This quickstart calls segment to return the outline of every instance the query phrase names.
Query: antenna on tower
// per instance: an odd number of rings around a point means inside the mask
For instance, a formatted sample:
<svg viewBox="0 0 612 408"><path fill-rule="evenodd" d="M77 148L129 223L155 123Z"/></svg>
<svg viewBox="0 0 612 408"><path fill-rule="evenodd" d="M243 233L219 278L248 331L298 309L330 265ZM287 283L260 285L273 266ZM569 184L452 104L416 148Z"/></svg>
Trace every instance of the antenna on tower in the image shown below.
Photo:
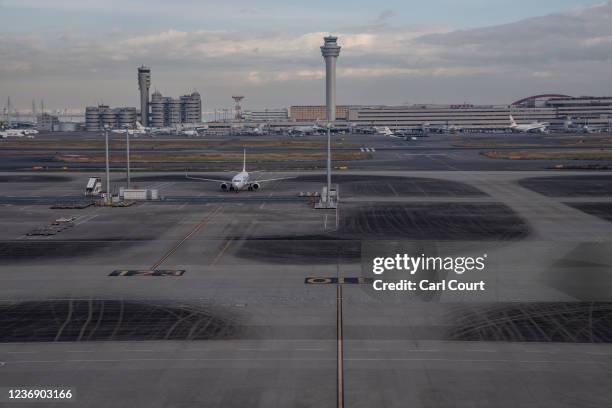
<svg viewBox="0 0 612 408"><path fill-rule="evenodd" d="M241 120L242 118L242 108L240 104L240 103L244 98L244 96L232 96L232 98L235 102L234 111L235 109L235 119L237 120Z"/></svg>

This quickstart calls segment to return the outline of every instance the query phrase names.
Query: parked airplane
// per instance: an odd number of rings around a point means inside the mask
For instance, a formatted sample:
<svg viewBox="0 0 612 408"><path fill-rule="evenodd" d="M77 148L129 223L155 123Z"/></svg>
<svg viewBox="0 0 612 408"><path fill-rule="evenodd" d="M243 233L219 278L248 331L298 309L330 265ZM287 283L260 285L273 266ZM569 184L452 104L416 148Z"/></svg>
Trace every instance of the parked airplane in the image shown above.
<svg viewBox="0 0 612 408"><path fill-rule="evenodd" d="M250 127L244 128L238 131L239 135L254 136L258 136L266 134L267 132L265 123L261 124L260 124L255 127Z"/></svg>
<svg viewBox="0 0 612 408"><path fill-rule="evenodd" d="M549 127L549 123L543 122L537 122L530 124L523 124L521 125L517 124L515 120L511 114L510 117L510 124L509 128L514 132L521 132L526 133L535 131L546 132L548 127Z"/></svg>
<svg viewBox="0 0 612 408"><path fill-rule="evenodd" d="M255 180L251 180L251 174L246 171L246 149L243 152L243 168L241 172L233 176L231 180L224 180L193 177L186 174L186 179L214 182L220 183L220 187L221 191L233 191L237 192L245 190L252 191L256 191L260 189L262 183L281 180L291 179L295 177L276 178Z"/></svg>
<svg viewBox="0 0 612 408"><path fill-rule="evenodd" d="M609 133L611 126L610 126L612 123L604 124L590 124L588 119L586 119L584 124L580 129L581 132L588 133L600 133L608 131Z"/></svg>
<svg viewBox="0 0 612 408"><path fill-rule="evenodd" d="M179 133L186 136L198 136L199 134L197 130L193 129L189 129L187 130L183 130Z"/></svg>
<svg viewBox="0 0 612 408"><path fill-rule="evenodd" d="M26 136L25 130L21 129L7 129L3 131L0 131L0 137L2 138L17 137L22 137Z"/></svg>
<svg viewBox="0 0 612 408"><path fill-rule="evenodd" d="M324 130L324 128L319 126L317 122L310 126L294 126L289 129L289 134L293 134L301 136L306 135L318 133L320 131Z"/></svg>
<svg viewBox="0 0 612 408"><path fill-rule="evenodd" d="M386 126L384 127L374 127L375 130L377 134L380 134L386 136L395 136L394 132L390 130L390 128Z"/></svg>
<svg viewBox="0 0 612 408"><path fill-rule="evenodd" d="M464 130L463 127L462 127L455 125L451 125L447 124L440 128L440 129L442 133L458 133L463 131Z"/></svg>
<svg viewBox="0 0 612 408"><path fill-rule="evenodd" d="M396 132L392 131L389 127L385 126L386 127L376 127L374 128L377 134L379 134L390 137L403 139L407 140L406 135L402 134L401 130L400 132L396 131Z"/></svg>
<svg viewBox="0 0 612 408"><path fill-rule="evenodd" d="M124 129L115 129L111 130L112 133L123 134L125 134L127 129L128 134L131 135L135 135L146 134L148 130L137 121L136 123L136 127L133 129L126 128Z"/></svg>

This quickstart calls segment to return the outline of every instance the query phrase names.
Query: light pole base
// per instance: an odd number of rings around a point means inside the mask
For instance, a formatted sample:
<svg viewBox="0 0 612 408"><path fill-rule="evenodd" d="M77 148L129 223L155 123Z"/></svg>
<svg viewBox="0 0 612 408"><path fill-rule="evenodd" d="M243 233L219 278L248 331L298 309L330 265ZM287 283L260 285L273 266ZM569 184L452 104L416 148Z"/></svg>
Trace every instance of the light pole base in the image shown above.
<svg viewBox="0 0 612 408"><path fill-rule="evenodd" d="M315 204L314 209L337 209L339 200L338 185L333 185L330 191L328 196L327 186L324 186L318 201Z"/></svg>

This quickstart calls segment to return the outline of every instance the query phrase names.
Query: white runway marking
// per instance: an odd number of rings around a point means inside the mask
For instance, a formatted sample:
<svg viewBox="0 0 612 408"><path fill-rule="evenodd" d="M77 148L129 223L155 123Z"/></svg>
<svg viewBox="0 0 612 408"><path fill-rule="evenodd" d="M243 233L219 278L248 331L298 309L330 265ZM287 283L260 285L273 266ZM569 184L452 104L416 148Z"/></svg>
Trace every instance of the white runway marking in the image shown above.
<svg viewBox="0 0 612 408"><path fill-rule="evenodd" d="M85 223L89 221L90 221L98 216L98 214L94 214L94 215L87 216L77 219L77 222L75 222L75 226L77 226Z"/></svg>
<svg viewBox="0 0 612 408"><path fill-rule="evenodd" d="M11 354L34 354L38 352L36 351L8 351L4 353Z"/></svg>

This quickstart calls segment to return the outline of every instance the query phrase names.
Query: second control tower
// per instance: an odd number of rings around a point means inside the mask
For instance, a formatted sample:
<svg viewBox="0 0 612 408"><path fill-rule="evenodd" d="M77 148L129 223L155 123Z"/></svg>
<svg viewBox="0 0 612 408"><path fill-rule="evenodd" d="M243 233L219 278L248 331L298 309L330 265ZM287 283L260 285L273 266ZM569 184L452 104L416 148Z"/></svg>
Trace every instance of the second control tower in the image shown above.
<svg viewBox="0 0 612 408"><path fill-rule="evenodd" d="M337 37L332 36L324 37L324 45L320 48L326 64L326 99L327 121L330 122L335 122L336 118L336 97L335 93L336 71L336 62L338 55L339 57L341 47L337 45Z"/></svg>
<svg viewBox="0 0 612 408"><path fill-rule="evenodd" d="M151 72L150 68L144 66L138 67L138 82L140 93L141 119L140 121L142 125L146 127L149 126L149 91L151 83Z"/></svg>

